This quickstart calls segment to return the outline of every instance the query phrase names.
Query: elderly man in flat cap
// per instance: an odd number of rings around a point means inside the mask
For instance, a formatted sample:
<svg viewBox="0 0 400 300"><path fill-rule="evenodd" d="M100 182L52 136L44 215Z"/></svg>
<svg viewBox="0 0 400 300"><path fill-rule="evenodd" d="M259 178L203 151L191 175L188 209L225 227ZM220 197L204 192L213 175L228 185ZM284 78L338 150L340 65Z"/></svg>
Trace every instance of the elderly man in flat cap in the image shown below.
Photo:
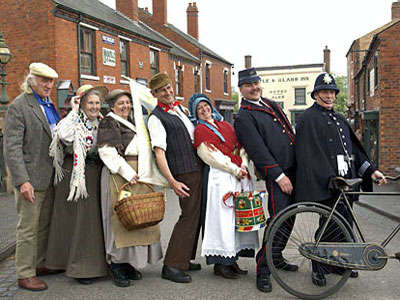
<svg viewBox="0 0 400 300"><path fill-rule="evenodd" d="M49 156L49 148L52 138L52 131L60 118L54 106L49 97L55 80L59 76L53 69L42 63L32 63L29 67L30 72L21 87L23 91L10 105L5 119L4 140L4 146L5 160L11 174L19 220L17 227L17 238L15 262L19 286L27 290L38 291L47 289L46 283L35 276L55 273L44 267L50 217L53 204L53 190L52 186L53 170L52 161Z"/></svg>
<svg viewBox="0 0 400 300"><path fill-rule="evenodd" d="M268 193L268 210L271 219L294 201L295 162L295 150L294 146L295 140L294 132L286 116L275 101L261 97L261 89L260 78L257 74L255 68L251 68L239 72L239 81L238 86L243 97L238 115L234 125L237 136L261 176L265 180ZM257 288L263 292L271 292L272 288L270 278L270 273L265 256L266 246L264 238L262 249L257 253ZM287 240L276 241L274 257L277 268L287 271L297 271L298 267L287 262L283 257L281 253ZM283 228L290 232L293 228Z"/></svg>
<svg viewBox="0 0 400 300"><path fill-rule="evenodd" d="M168 181L171 187L179 198L180 207L182 211L178 221L175 226L167 249L162 272L162 278L180 283L186 283L191 282L191 276L184 271L191 270L201 270L201 265L189 262L195 257L199 232L199 228L201 204L201 171L200 162L195 152L192 144L193 140L194 126L188 118L183 107L175 100L174 93L170 78L164 73L158 73L152 77L149 84L152 93L158 100L158 104L149 117L148 124L152 145L158 167L163 175Z"/></svg>

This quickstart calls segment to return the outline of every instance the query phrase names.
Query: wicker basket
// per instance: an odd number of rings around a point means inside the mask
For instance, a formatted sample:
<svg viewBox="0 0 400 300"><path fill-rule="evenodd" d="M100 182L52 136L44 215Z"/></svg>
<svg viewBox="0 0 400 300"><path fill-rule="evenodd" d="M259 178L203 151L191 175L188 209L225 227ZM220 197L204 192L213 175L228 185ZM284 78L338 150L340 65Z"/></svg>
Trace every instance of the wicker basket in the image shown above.
<svg viewBox="0 0 400 300"><path fill-rule="evenodd" d="M155 225L163 219L165 209L164 194L161 192L156 192L152 186L146 183L138 181L138 183L146 185L152 192L145 194L134 194L128 197L115 201L114 209L120 221L127 230L142 228ZM118 193L118 200L120 198L121 193L126 186L130 184L129 182L120 187Z"/></svg>

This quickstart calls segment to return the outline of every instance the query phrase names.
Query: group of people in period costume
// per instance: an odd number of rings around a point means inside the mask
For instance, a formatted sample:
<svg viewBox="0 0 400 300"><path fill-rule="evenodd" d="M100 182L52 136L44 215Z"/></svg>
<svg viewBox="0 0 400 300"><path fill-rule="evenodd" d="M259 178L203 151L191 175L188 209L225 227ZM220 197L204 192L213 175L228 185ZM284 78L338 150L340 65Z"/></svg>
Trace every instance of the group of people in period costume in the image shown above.
<svg viewBox="0 0 400 300"><path fill-rule="evenodd" d="M188 102L188 109L176 100L171 80L166 73L159 73L150 78L149 87L158 104L149 113L147 128L151 143L143 144L139 142L137 125L132 114L132 96L129 91L117 89L109 91L103 86L82 85L71 100L71 110L62 120L49 97L57 75L56 71L43 63L32 63L22 87L23 93L15 99L9 107L5 122L4 141L5 160L11 174L19 220L17 228L16 269L19 287L35 291L45 290L47 285L39 276L63 272L81 284L91 284L97 278L110 274L114 284L119 287L127 287L144 276L139 270L162 259L163 255L160 240L160 224L128 231L120 222L114 208L121 186L128 182L132 194L143 194L147 192L138 174L138 159L143 151L152 151L159 171L179 199L181 214L173 230L164 258L161 277L177 283L190 283L192 279L188 271L201 270L201 265L194 262L200 231L202 227L201 256L205 256L207 265L213 265L215 275L230 279L237 279L249 272L238 266L238 257L254 257L256 249L257 278L256 285L261 292L270 292L272 288L269 269L266 260L266 240L262 241L260 250L257 231L241 232L235 230L235 209L222 200L228 192L254 191L254 176L250 165L254 165L258 177L265 180L268 197L267 207L270 219L295 201L316 201L332 207L336 194L330 187L330 178L340 175L345 178L363 177L364 181L363 189L370 190L373 182L386 183L385 176L373 166L361 144L344 117L334 111L333 106L338 90L332 75L324 73L317 77L312 95L316 102L297 119L296 132L277 103L261 96L260 78L253 67L239 72L238 86L243 97L234 126L223 120L210 98L203 94L194 94ZM281 254L287 241L282 237L275 242L273 257L276 268L295 273L299 267L288 262ZM312 263L312 282L319 287L326 284L324 272L318 263ZM344 205L339 204L339 212L352 224L351 217ZM108 104L109 111L104 117L100 112L103 103ZM293 229L285 223L285 233ZM352 272L352 278L359 275Z"/></svg>

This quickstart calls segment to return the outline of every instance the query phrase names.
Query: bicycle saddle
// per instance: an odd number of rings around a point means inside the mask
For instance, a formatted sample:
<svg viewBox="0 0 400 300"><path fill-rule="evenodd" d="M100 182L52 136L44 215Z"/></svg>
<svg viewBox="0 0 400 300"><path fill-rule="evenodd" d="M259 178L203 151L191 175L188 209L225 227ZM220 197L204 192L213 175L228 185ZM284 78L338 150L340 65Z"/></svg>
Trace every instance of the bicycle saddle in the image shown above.
<svg viewBox="0 0 400 300"><path fill-rule="evenodd" d="M348 188L354 188L363 181L362 178L346 179L342 177L335 177L332 179L332 183L335 188L340 190Z"/></svg>

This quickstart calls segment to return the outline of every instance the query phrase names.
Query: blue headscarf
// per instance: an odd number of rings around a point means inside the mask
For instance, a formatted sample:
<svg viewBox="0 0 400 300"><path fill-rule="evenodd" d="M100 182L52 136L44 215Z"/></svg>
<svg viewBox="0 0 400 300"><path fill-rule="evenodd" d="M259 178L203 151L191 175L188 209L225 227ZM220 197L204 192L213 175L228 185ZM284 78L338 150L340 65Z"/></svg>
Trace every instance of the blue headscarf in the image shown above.
<svg viewBox="0 0 400 300"><path fill-rule="evenodd" d="M196 112L197 105L202 101L203 101L207 102L210 106L212 111L212 118L217 121L223 121L223 118L221 114L213 106L210 100L206 95L198 93L194 93L189 100L188 106L190 114L190 119L194 125L195 126L198 124L202 124L209 128L211 130L220 138L222 142L225 142L225 138L222 135L218 130L218 129L213 126L207 122L199 119Z"/></svg>

